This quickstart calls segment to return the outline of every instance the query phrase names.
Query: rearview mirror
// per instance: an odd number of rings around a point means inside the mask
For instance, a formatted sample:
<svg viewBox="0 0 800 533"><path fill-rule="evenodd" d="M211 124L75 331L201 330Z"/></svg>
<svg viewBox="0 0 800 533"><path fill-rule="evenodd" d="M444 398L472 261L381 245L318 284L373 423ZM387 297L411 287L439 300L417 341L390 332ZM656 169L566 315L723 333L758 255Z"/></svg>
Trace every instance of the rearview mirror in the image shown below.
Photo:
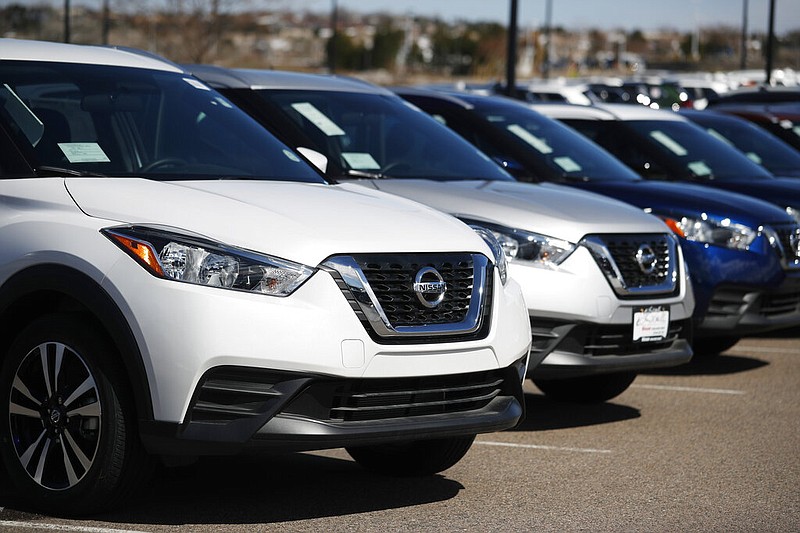
<svg viewBox="0 0 800 533"><path fill-rule="evenodd" d="M304 147L298 147L297 151L305 157L310 162L324 174L327 170L328 160L326 156L319 152L310 148Z"/></svg>

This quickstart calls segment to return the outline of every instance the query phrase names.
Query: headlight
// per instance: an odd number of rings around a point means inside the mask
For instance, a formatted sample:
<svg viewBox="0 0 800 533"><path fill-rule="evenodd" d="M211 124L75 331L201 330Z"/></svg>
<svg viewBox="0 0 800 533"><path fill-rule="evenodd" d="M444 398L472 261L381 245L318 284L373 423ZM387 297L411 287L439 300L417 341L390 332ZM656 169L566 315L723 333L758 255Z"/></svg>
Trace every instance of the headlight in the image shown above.
<svg viewBox="0 0 800 533"><path fill-rule="evenodd" d="M138 226L126 226L105 229L101 232L133 258L149 272L157 277L194 284L278 296L287 296L293 292L314 273L314 269L297 263L228 246L199 237L182 234L158 228Z"/></svg>
<svg viewBox="0 0 800 533"><path fill-rule="evenodd" d="M486 243L490 248L494 256L494 261L499 273L502 284L505 285L508 279L507 270L507 261L505 253L500 243L494 234L488 229L484 227L475 225L471 225L472 229L481 236Z"/></svg>
<svg viewBox="0 0 800 533"><path fill-rule="evenodd" d="M687 240L711 244L739 250L748 250L750 245L758 235L758 231L744 225L733 223L727 218L719 221L715 221L704 216L700 218L686 217L679 218L667 217L661 217L674 233Z"/></svg>
<svg viewBox="0 0 800 533"><path fill-rule="evenodd" d="M497 240L502 248L505 256L509 262L524 262L542 268L554 268L565 260L575 250L575 245L567 241L518 229L509 228L499 225L460 218L470 224L484 227L490 230Z"/></svg>
<svg viewBox="0 0 800 533"><path fill-rule="evenodd" d="M785 209L786 212L795 219L796 222L800 224L800 209L791 207L792 206L787 206Z"/></svg>

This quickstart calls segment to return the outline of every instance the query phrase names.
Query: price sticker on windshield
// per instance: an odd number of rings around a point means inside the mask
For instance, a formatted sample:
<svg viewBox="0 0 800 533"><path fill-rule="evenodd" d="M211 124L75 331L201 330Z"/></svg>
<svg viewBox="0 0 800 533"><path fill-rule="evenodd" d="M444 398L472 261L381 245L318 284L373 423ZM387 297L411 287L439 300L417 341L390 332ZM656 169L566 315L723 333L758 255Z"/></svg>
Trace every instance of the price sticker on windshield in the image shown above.
<svg viewBox="0 0 800 533"><path fill-rule="evenodd" d="M663 340L667 337L669 328L669 311L661 307L646 307L635 311L633 315L633 341L644 342L655 342Z"/></svg>

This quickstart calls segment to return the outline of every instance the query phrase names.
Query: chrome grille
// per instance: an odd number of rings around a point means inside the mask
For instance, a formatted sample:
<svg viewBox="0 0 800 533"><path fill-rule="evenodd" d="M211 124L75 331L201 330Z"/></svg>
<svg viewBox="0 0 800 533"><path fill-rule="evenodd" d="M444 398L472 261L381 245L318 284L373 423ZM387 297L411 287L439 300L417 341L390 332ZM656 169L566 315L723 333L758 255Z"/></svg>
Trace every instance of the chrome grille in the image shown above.
<svg viewBox="0 0 800 533"><path fill-rule="evenodd" d="M581 241L590 251L617 294L624 297L647 296L658 294L676 293L678 288L677 263L677 245L670 234L607 234L587 237ZM650 260L643 260L647 255L651 255Z"/></svg>
<svg viewBox="0 0 800 533"><path fill-rule="evenodd" d="M789 268L800 268L800 227L795 224L781 226L772 226L777 236L778 245L776 249L780 256L784 267Z"/></svg>
<svg viewBox="0 0 800 533"><path fill-rule="evenodd" d="M471 255L459 255L430 257L426 262L423 256L410 261L405 258L375 258L356 256L356 260L360 265L388 320L395 326L453 323L462 321L466 316L472 295L473 277L473 263ZM413 284L416 273L425 266L432 266L440 273L447 285L444 301L436 308L428 308L422 305L413 291Z"/></svg>
<svg viewBox="0 0 800 533"><path fill-rule="evenodd" d="M460 253L420 253L416 254L357 254L350 256L333 256L320 266L332 275L353 309L374 339L380 342L401 338L405 340L415 337L421 339L446 336L448 341L457 338L478 338L486 335L491 310L493 266L486 257L480 254ZM446 286L443 298L433 305L417 292L414 286L420 271L434 268Z"/></svg>

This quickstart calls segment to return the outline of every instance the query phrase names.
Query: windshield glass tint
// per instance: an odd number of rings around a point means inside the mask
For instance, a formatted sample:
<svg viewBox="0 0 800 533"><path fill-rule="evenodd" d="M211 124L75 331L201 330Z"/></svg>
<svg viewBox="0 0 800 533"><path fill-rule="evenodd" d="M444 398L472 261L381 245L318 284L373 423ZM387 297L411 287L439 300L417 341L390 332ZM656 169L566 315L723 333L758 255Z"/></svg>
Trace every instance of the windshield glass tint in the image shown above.
<svg viewBox="0 0 800 533"><path fill-rule="evenodd" d="M710 133L728 142L746 155L750 159L766 168L775 175L800 177L800 153L781 140L757 126L743 120L715 120L714 117L708 118L698 118L690 117L704 127Z"/></svg>
<svg viewBox="0 0 800 533"><path fill-rule="evenodd" d="M677 162L688 176L705 179L728 180L740 180L772 177L769 173L737 150L694 125L682 122L666 120L662 121L628 121L624 123L647 139L650 145L672 160Z"/></svg>
<svg viewBox="0 0 800 533"><path fill-rule="evenodd" d="M477 179L486 180L509 180L513 179L482 153L432 118L394 96L327 91L273 90L259 90L258 95L282 110L303 132L312 148L325 154L331 163L354 176L367 173L394 178L411 178L445 180Z"/></svg>
<svg viewBox="0 0 800 533"><path fill-rule="evenodd" d="M551 170L555 177L568 178L586 178L593 180L633 181L641 179L638 175L607 152L602 148L570 128L517 104L472 100L476 111L488 121L512 134L514 139L532 153Z"/></svg>
<svg viewBox="0 0 800 533"><path fill-rule="evenodd" d="M237 178L323 182L318 174L286 147L223 97L195 79L178 73L120 67L61 63L1 62L0 67L0 118L35 168L54 167L82 173L96 173L111 176L136 176L160 179L204 179Z"/></svg>

